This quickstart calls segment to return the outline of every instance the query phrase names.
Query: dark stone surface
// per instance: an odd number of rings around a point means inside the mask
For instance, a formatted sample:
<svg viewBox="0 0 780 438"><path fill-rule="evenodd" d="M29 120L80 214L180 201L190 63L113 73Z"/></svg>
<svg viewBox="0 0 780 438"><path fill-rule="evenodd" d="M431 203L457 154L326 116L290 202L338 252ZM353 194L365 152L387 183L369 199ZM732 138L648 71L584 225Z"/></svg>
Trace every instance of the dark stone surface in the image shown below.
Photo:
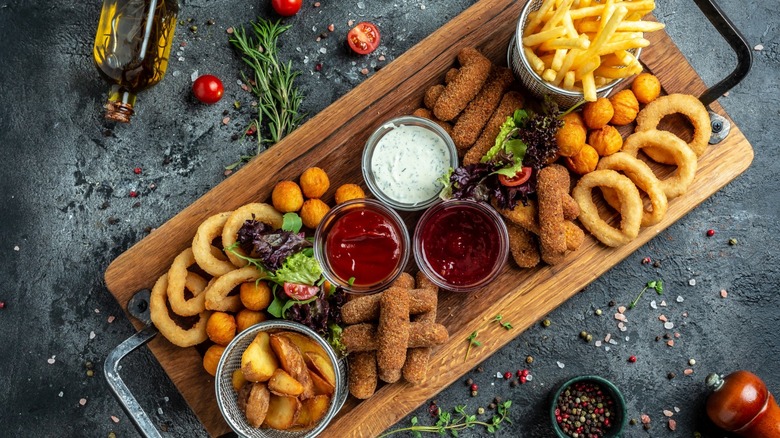
<svg viewBox="0 0 780 438"><path fill-rule="evenodd" d="M180 18L193 20L199 31L189 31L189 23L177 29L168 75L162 83L139 96L137 115L130 126L109 126L101 117L107 88L92 66L91 49L100 8L99 2L5 0L0 3L0 192L0 302L0 372L6 380L0 395L0 436L134 436L138 433L111 394L101 372L104 357L134 330L102 282L103 271L116 256L224 179L222 167L255 148L251 140L231 140L251 119L246 95L237 84L242 66L228 45L225 29L261 16L273 16L266 1L183 1ZM747 79L720 101L755 148L755 161L744 174L548 316L551 327L534 326L482 364L483 371L468 374L482 387L474 399L464 384L458 381L435 398L444 410L466 403L470 412L498 397L512 400L511 425L501 429L499 436L549 436L547 400L555 385L574 375L596 373L613 380L624 392L632 419L646 412L652 419L650 431L629 425L624 436L724 436L708 423L704 414L704 376L711 371L753 370L776 393L780 393L778 262L778 193L773 152L778 137L780 20L774 0L752 0L721 5L756 50L753 70ZM283 39L283 56L304 72L299 83L306 96L303 106L308 115L317 113L364 80L363 67L373 73L475 2L415 0L386 2L322 0L318 9L308 0ZM199 436L205 433L150 353L143 348L124 362L122 374L156 424L170 436ZM729 73L735 58L690 1L658 1L657 16L708 85ZM376 22L382 30L383 44L371 57L351 56L343 43L348 20ZM193 102L189 89L194 71L223 77L227 96L217 104L209 107ZM647 281L659 278L666 283L663 298L648 292L631 313L627 332L618 331L609 302L627 305ZM532 382L513 388L494 374L521 369L530 354ZM666 332L657 318L662 312L675 322L680 337L672 349L654 338ZM608 352L577 338L583 329L600 340L609 333L618 341ZM677 432L670 431L662 411L676 407ZM332 22L336 29L320 42L315 40ZM429 424L425 405L415 412L422 423ZM682 375L692 357L696 362L693 376ZM665 298L669 307L653 310L648 305ZM476 428L460 436L483 436L484 430ZM640 263L645 256L661 264L657 267ZM94 364L95 377L87 377L87 362ZM246 103L239 111L231 106L235 99ZM138 198L128 196L131 189L141 192ZM222 125L224 110L231 121Z"/></svg>

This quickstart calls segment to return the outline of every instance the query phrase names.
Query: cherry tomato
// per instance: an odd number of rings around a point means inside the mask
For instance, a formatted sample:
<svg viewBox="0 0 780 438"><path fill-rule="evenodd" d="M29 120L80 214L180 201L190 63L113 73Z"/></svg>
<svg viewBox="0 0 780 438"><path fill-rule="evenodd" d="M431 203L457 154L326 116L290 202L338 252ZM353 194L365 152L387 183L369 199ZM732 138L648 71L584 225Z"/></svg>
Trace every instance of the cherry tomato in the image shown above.
<svg viewBox="0 0 780 438"><path fill-rule="evenodd" d="M309 299L315 296L320 289L316 286L310 286L301 284L285 282L283 286L284 291L289 297L300 301Z"/></svg>
<svg viewBox="0 0 780 438"><path fill-rule="evenodd" d="M347 41L352 50L358 54L363 55L371 53L379 46L380 40L380 33L376 26L369 22L361 22L350 30L347 35Z"/></svg>
<svg viewBox="0 0 780 438"><path fill-rule="evenodd" d="M222 98L224 91L223 84L218 77L211 75L202 75L195 80L192 87L193 94L200 102L207 104L213 104L217 102Z"/></svg>
<svg viewBox="0 0 780 438"><path fill-rule="evenodd" d="M529 180L532 174L532 167L522 167L521 171L517 173L514 177L507 177L503 175L499 174L499 182L503 185L509 187L514 187L519 186L523 184Z"/></svg>
<svg viewBox="0 0 780 438"><path fill-rule="evenodd" d="M302 0L272 0L271 4L276 13L282 16L289 17L295 15L301 8L302 4Z"/></svg>

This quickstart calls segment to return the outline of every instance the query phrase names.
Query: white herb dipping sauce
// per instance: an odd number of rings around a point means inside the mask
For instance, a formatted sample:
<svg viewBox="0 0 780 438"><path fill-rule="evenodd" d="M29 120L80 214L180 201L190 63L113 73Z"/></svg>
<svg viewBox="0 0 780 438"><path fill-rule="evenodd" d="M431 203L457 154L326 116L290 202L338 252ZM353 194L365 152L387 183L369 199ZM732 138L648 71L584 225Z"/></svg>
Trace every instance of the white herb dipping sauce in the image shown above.
<svg viewBox="0 0 780 438"><path fill-rule="evenodd" d="M384 195L398 203L416 205L434 199L443 187L437 180L451 167L452 155L448 146L440 135L426 127L406 124L387 126L381 128L392 128L383 135L376 144L370 159L370 166L376 186Z"/></svg>

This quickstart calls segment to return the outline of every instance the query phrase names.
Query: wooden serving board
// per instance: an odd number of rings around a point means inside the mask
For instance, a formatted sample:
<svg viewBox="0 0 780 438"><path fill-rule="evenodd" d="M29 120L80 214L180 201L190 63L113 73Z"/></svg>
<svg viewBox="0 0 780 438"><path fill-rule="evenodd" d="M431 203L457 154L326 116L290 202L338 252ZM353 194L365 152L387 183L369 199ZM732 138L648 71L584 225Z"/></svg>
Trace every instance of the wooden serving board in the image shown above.
<svg viewBox="0 0 780 438"><path fill-rule="evenodd" d="M175 256L189 245L198 225L209 216L249 203L267 200L276 181L297 178L307 167L320 166L329 173L332 187L324 199L331 204L334 189L344 182L362 183L360 160L362 148L370 133L387 119L409 113L419 106L428 86L443 82L444 73L454 64L459 49L474 45L498 64L506 65L506 50L524 1L504 0L481 0L401 56L189 206L116 259L105 272L106 285L124 309L136 291L151 287L157 278L167 270ZM450 341L434 352L428 379L420 387L402 383L383 386L371 399L361 402L351 398L323 435L331 438L376 436L512 340L533 324L743 172L751 163L754 151L737 126L733 124L729 136L718 145L711 146L700 160L695 182L686 194L670 202L665 219L656 226L645 228L631 244L616 249L604 247L588 235L582 247L558 266L521 270L510 264L489 288L469 294L441 293L438 315L450 334ZM200 355L195 348L181 349L159 336L148 345L209 433L216 436L231 431L218 412L213 380L202 368ZM666 93L689 93L698 96L707 88L665 32L650 33L651 46L642 51L641 60L647 69L659 77ZM516 327L509 332L491 324L484 335L484 346L473 350L465 361L466 337L499 312ZM711 109L726 116L717 102ZM132 319L137 329L143 324Z"/></svg>

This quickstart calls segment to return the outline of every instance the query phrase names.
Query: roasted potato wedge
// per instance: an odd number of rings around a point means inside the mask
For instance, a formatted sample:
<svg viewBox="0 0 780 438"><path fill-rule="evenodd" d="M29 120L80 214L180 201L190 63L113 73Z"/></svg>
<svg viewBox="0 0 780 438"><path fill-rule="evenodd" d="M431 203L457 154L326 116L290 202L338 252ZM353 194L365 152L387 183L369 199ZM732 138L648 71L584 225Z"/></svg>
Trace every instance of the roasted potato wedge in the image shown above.
<svg viewBox="0 0 780 438"><path fill-rule="evenodd" d="M270 337L270 345L273 351L279 359L279 363L283 369L303 386L303 391L300 396L302 400L308 399L314 395L313 385L304 358L299 349L290 339L280 334L272 334Z"/></svg>
<svg viewBox="0 0 780 438"><path fill-rule="evenodd" d="M301 407L298 417L294 425L307 428L313 426L325 416L330 406L330 397L326 395L319 395L303 401Z"/></svg>
<svg viewBox="0 0 780 438"><path fill-rule="evenodd" d="M288 331L283 333L282 334L296 345L304 356L308 352L320 354L324 357L327 357L327 354L321 346L317 342L306 335L300 333Z"/></svg>
<svg viewBox="0 0 780 438"><path fill-rule="evenodd" d="M315 370L326 382L335 387L336 379L335 370L330 360L327 358L319 354L308 352L304 354L304 361L309 368Z"/></svg>
<svg viewBox="0 0 780 438"><path fill-rule="evenodd" d="M271 347L269 334L265 332L259 332L255 338L249 345L244 352L242 356L241 369L245 378L249 381L256 382L264 382L270 379L275 369L279 368L279 361Z"/></svg>
<svg viewBox="0 0 780 438"><path fill-rule="evenodd" d="M248 382L237 392L237 406L242 412L246 413L246 408L247 404L251 391L251 389L254 384L253 382Z"/></svg>
<svg viewBox="0 0 780 438"><path fill-rule="evenodd" d="M232 374L232 378L231 378L233 387L238 393L247 382L248 381L244 377L243 373L240 369L236 369Z"/></svg>
<svg viewBox="0 0 780 438"><path fill-rule="evenodd" d="M277 368L268 382L268 389L273 393L278 395L293 396L298 396L303 392L304 388L302 384L281 368Z"/></svg>
<svg viewBox="0 0 780 438"><path fill-rule="evenodd" d="M275 429L282 430L286 430L292 427L296 422L301 406L301 402L295 397L283 396L271 394L266 417L263 425Z"/></svg>
<svg viewBox="0 0 780 438"><path fill-rule="evenodd" d="M260 427L264 422L269 411L270 397L270 393L265 384L253 384L246 405L246 418L249 425L256 428Z"/></svg>
<svg viewBox="0 0 780 438"><path fill-rule="evenodd" d="M335 391L335 386L330 384L321 377L319 375L315 370L309 369L309 373L313 384L314 390L314 395L325 395L332 396Z"/></svg>

